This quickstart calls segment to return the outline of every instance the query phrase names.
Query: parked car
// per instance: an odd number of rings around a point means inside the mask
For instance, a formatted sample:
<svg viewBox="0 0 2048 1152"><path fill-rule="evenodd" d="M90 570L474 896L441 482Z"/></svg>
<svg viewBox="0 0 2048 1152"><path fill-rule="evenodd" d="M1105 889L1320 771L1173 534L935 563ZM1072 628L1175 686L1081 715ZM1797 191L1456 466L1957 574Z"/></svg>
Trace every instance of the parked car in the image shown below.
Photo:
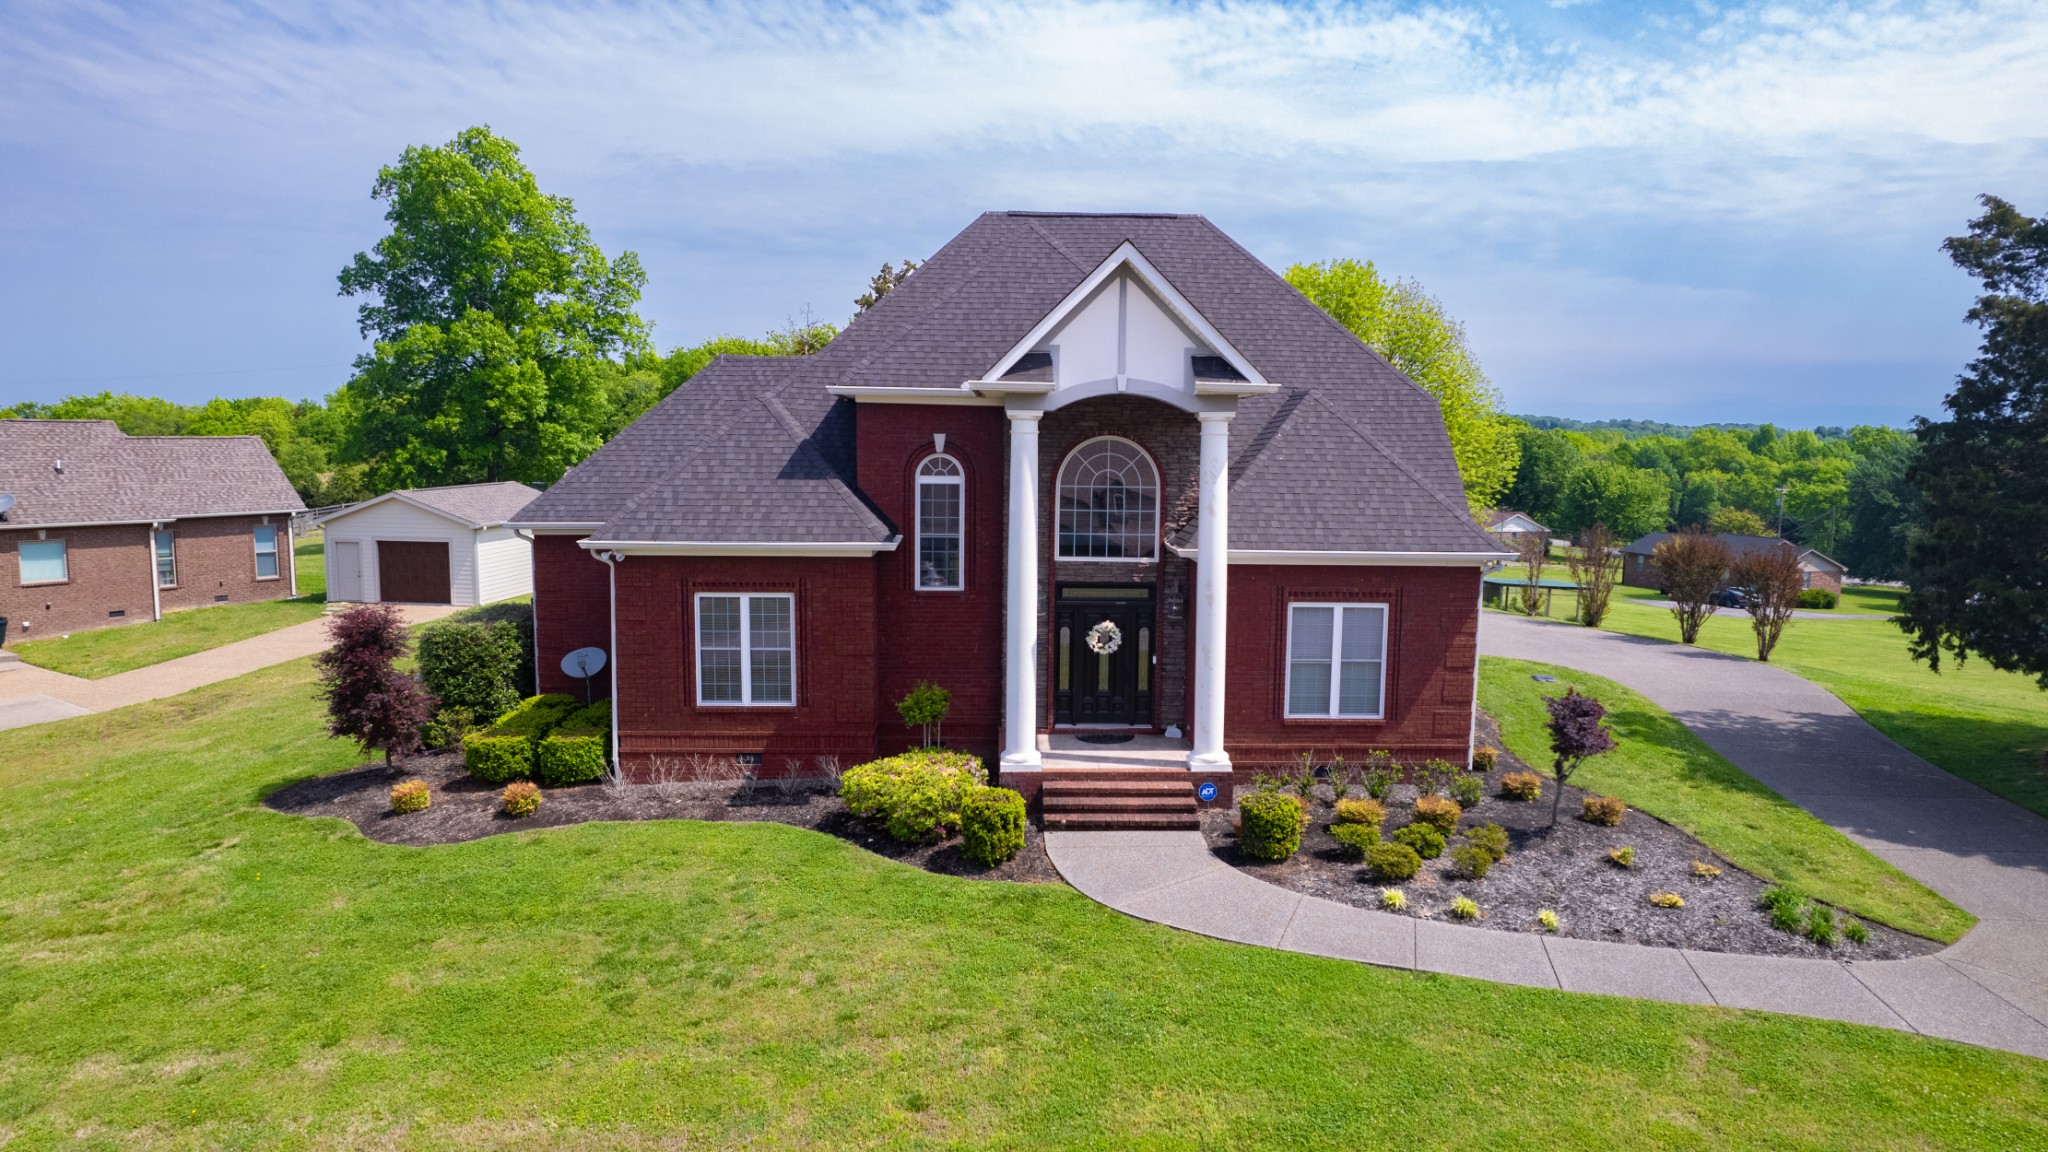
<svg viewBox="0 0 2048 1152"><path fill-rule="evenodd" d="M1715 599L1715 606L1739 609L1746 608L1748 596L1744 589L1733 587L1722 590Z"/></svg>

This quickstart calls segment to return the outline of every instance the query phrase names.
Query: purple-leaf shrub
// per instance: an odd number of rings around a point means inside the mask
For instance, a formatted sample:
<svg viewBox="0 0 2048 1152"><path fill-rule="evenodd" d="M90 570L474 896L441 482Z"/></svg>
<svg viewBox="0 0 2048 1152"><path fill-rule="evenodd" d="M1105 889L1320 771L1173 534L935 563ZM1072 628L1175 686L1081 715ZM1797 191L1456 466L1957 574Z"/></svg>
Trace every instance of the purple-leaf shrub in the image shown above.
<svg viewBox="0 0 2048 1152"><path fill-rule="evenodd" d="M320 694L328 709L330 735L353 739L367 752L383 751L387 764L420 750L422 729L434 713L436 702L413 677L398 670L394 662L409 649L409 639L400 613L390 605L364 604L338 614L328 625L334 645L315 658L321 685Z"/></svg>
<svg viewBox="0 0 2048 1152"><path fill-rule="evenodd" d="M1553 774L1558 786L1553 792L1553 827L1556 822L1564 784L1585 759L1608 752L1615 746L1611 731L1601 724L1606 710L1598 700L1569 687L1563 697L1542 697L1550 715L1548 729L1554 758Z"/></svg>

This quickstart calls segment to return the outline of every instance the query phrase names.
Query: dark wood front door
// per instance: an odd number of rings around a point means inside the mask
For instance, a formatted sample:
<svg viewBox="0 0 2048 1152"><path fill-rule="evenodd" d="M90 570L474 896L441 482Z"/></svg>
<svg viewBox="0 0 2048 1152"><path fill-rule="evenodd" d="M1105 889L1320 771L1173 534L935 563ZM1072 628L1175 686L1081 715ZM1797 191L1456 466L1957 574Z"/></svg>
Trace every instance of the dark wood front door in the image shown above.
<svg viewBox="0 0 2048 1152"><path fill-rule="evenodd" d="M1054 718L1056 724L1152 725L1156 671L1156 630L1151 589L1062 587L1057 597L1054 625ZM1092 632L1099 638L1095 647L1088 641Z"/></svg>
<svg viewBox="0 0 2048 1152"><path fill-rule="evenodd" d="M445 542L381 541L377 542L380 600L387 602L445 604L451 603L449 545Z"/></svg>

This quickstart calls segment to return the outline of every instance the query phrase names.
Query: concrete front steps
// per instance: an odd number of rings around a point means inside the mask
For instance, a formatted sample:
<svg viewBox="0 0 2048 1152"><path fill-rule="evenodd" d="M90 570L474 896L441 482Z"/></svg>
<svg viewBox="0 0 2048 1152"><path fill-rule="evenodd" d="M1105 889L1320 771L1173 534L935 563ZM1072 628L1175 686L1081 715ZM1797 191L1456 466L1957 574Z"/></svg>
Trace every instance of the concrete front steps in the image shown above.
<svg viewBox="0 0 2048 1152"><path fill-rule="evenodd" d="M1183 768L1135 769L1098 769L1045 772L1040 791L1042 827L1048 831L1199 830L1198 806L1190 774Z"/></svg>

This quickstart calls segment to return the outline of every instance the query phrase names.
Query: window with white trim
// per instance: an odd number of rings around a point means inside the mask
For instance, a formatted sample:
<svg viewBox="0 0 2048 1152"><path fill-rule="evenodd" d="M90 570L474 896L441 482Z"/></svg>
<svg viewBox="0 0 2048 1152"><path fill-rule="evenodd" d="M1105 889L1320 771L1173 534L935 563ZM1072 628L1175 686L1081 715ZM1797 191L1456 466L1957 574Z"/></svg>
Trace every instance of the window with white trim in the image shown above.
<svg viewBox="0 0 2048 1152"><path fill-rule="evenodd" d="M926 459L918 468L916 498L917 549L918 563L917 588L927 590L960 590L963 586L964 528L964 471L956 458L938 453Z"/></svg>
<svg viewBox="0 0 2048 1152"><path fill-rule="evenodd" d="M701 594L696 597L697 700L700 705L787 706L794 704L793 596L789 594Z"/></svg>
<svg viewBox="0 0 2048 1152"><path fill-rule="evenodd" d="M274 525L257 525L254 529L256 560L256 575L258 579L276 578L279 574L279 565L277 529Z"/></svg>
<svg viewBox="0 0 2048 1152"><path fill-rule="evenodd" d="M157 585L161 588L175 588L177 583L173 532L168 529L158 529L152 533Z"/></svg>
<svg viewBox="0 0 2048 1152"><path fill-rule="evenodd" d="M1056 490L1057 516L1057 557L1064 560L1155 561L1158 556L1158 508L1160 484L1157 471L1148 455L1134 443L1117 437L1097 437L1078 446L1061 465Z"/></svg>
<svg viewBox="0 0 2048 1152"><path fill-rule="evenodd" d="M68 580L68 566L66 544L62 539L50 540L21 540L18 545L19 578L22 585L64 582Z"/></svg>
<svg viewBox="0 0 2048 1152"><path fill-rule="evenodd" d="M1309 717L1376 719L1384 716L1387 608L1386 604L1296 603L1289 605L1288 652L1285 715L1290 718Z"/></svg>

